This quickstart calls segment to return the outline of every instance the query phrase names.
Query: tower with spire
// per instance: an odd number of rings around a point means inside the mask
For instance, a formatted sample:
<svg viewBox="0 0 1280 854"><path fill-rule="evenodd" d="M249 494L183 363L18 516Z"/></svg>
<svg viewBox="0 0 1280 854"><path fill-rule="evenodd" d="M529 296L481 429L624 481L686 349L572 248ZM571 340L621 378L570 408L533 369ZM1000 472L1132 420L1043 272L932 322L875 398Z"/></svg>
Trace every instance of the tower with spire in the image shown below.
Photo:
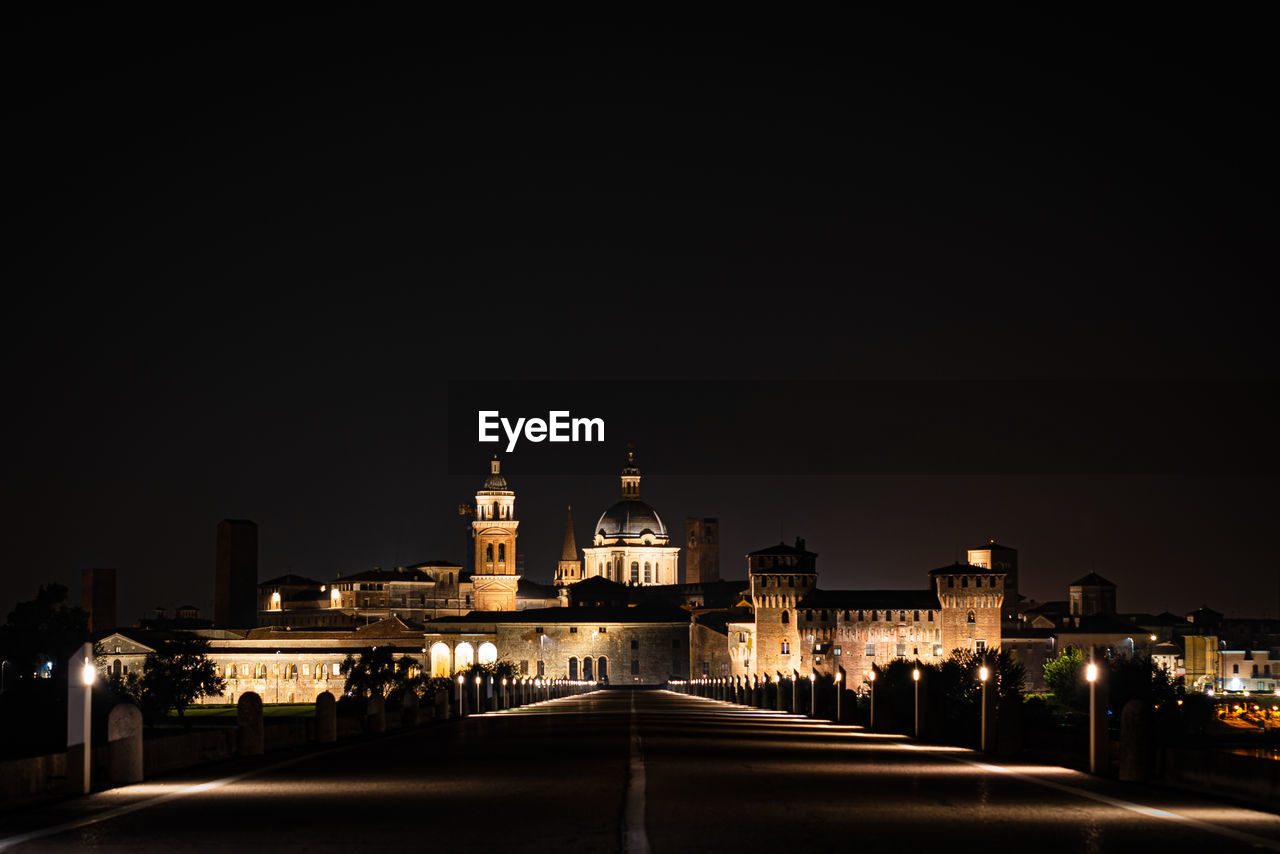
<svg viewBox="0 0 1280 854"><path fill-rule="evenodd" d="M495 454L490 463L491 471L475 498L475 511L472 523L475 562L472 579L475 611L515 611L519 578L516 561L516 543L518 523L514 515L514 494L500 471L500 462Z"/></svg>
<svg viewBox="0 0 1280 854"><path fill-rule="evenodd" d="M554 582L556 587L566 587L582 579L581 568L581 562L579 558L573 526L572 509L570 505L567 510L566 524L561 558L558 564Z"/></svg>

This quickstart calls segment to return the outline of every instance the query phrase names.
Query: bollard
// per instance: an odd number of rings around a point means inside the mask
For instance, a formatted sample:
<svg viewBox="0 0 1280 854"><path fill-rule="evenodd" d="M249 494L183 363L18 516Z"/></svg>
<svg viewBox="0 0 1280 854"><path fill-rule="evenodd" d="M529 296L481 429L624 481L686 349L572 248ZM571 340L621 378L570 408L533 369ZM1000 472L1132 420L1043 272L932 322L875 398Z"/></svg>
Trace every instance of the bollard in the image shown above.
<svg viewBox="0 0 1280 854"><path fill-rule="evenodd" d="M244 756L262 755L264 751L264 731L263 708L261 697L256 692L245 692L237 702L237 724L239 747L239 755Z"/></svg>
<svg viewBox="0 0 1280 854"><path fill-rule="evenodd" d="M1125 704L1121 714L1121 751L1119 779L1129 782L1145 782L1152 777L1155 763L1154 718L1151 707L1147 701L1134 699Z"/></svg>
<svg viewBox="0 0 1280 854"><path fill-rule="evenodd" d="M1020 754L1022 747L1022 726L1023 704L1021 698L1017 694L997 699L996 754L1004 758L1012 758Z"/></svg>
<svg viewBox="0 0 1280 854"><path fill-rule="evenodd" d="M402 724L406 727L415 727L419 725L420 721L420 706L419 699L416 693L410 689L404 695L402 702Z"/></svg>
<svg viewBox="0 0 1280 854"><path fill-rule="evenodd" d="M385 698L380 695L376 694L370 696L366 702L366 732L377 734L384 733L386 729Z"/></svg>
<svg viewBox="0 0 1280 854"><path fill-rule="evenodd" d="M114 785L122 785L140 782L143 778L143 756L142 717L139 708L131 703L121 703L112 708L108 717L109 780Z"/></svg>
<svg viewBox="0 0 1280 854"><path fill-rule="evenodd" d="M315 715L316 723L315 736L317 741L323 743L334 743L337 739L336 712L336 700L333 694L325 690L318 695L315 704Z"/></svg>

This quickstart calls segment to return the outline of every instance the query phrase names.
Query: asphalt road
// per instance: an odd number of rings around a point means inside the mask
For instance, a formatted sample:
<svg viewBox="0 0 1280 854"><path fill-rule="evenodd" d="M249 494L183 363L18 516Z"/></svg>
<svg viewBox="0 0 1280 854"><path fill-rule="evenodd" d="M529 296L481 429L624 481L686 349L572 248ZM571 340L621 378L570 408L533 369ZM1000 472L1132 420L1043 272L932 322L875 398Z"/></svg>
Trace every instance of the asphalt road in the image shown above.
<svg viewBox="0 0 1280 854"><path fill-rule="evenodd" d="M45 851L98 848L134 851L304 852L393 850L468 851L842 851L859 848L944 851L1217 851L1280 850L1280 816L1193 796L1115 783L1057 767L996 763L967 750L915 746L911 741L663 692L614 690L318 750L243 760L26 811L0 814L0 850Z"/></svg>

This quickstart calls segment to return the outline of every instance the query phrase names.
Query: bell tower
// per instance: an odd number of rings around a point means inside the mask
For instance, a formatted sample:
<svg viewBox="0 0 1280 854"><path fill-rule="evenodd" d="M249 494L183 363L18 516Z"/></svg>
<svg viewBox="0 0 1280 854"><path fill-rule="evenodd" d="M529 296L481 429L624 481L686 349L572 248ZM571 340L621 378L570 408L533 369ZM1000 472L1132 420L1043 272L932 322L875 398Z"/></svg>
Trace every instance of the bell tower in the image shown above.
<svg viewBox="0 0 1280 854"><path fill-rule="evenodd" d="M582 579L582 564L579 559L573 527L572 509L570 505L567 512L566 525L562 555L557 567L555 578L555 587L566 587Z"/></svg>
<svg viewBox="0 0 1280 854"><path fill-rule="evenodd" d="M472 526L475 545L474 573L472 577L475 611L516 611L516 597L519 578L516 562L516 543L518 523L514 516L514 494L500 472L500 462L495 455L490 464L491 470L482 487L476 494L475 512Z"/></svg>

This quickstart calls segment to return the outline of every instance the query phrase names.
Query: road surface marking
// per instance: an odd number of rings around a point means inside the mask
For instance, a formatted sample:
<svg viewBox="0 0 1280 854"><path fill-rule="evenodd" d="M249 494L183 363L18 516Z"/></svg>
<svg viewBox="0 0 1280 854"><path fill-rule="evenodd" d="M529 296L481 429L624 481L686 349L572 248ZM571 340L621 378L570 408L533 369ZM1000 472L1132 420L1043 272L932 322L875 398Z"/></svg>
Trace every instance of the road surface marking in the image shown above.
<svg viewBox="0 0 1280 854"><path fill-rule="evenodd" d="M638 731L635 709L635 691L631 693L630 745L630 755L627 787L624 811L624 833L623 846L624 854L649 854L650 848L645 825L645 769L641 741Z"/></svg>

